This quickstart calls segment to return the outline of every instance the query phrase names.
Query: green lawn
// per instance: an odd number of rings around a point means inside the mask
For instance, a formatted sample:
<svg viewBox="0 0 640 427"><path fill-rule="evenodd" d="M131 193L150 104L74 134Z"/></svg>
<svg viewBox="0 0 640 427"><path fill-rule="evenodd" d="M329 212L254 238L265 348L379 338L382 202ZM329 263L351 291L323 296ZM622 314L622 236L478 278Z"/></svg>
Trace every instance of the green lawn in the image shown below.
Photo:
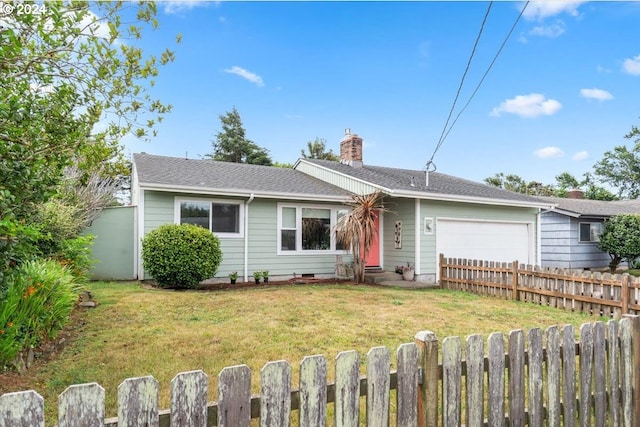
<svg viewBox="0 0 640 427"><path fill-rule="evenodd" d="M118 384L128 377L152 375L160 382L162 409L169 405L169 383L177 372L201 369L210 376L210 400L217 400L217 374L223 367L246 363L252 371L254 391L259 391L258 377L261 367L268 361L285 359L293 366L293 386L297 383L298 365L305 355L323 354L331 363L342 350L358 350L362 358L371 347L385 345L394 352L401 343L412 342L416 331L433 330L439 339L455 335L463 337L475 333L508 332L514 329L570 324L577 326L596 319L555 309L443 290L411 290L351 285L301 285L226 291L171 291L143 289L138 283L98 283L88 285L99 307L87 311L79 336L48 364L38 364L22 382L22 386L34 389L44 396L49 426L55 414L57 397L68 385L96 381L107 390L107 417L116 416L115 402ZM0 392L17 391L4 389L0 380Z"/></svg>

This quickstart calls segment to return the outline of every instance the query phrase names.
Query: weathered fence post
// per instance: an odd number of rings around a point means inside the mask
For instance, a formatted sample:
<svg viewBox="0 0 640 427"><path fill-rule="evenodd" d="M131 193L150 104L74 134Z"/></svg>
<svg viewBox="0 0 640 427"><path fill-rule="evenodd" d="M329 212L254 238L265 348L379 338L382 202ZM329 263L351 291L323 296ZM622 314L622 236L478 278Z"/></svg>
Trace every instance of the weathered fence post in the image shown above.
<svg viewBox="0 0 640 427"><path fill-rule="evenodd" d="M512 264L512 299L515 301L519 300L518 299L518 261L513 261Z"/></svg>
<svg viewBox="0 0 640 427"><path fill-rule="evenodd" d="M418 427L437 427L438 423L438 340L436 336L432 331L419 331L415 336L415 342L418 348L418 356L419 364L422 370L421 383L418 392Z"/></svg>
<svg viewBox="0 0 640 427"><path fill-rule="evenodd" d="M218 392L218 425L226 427L230 426L245 427L250 426L251 414L251 371L247 365L239 365L231 367L226 367L219 373Z"/></svg>
<svg viewBox="0 0 640 427"><path fill-rule="evenodd" d="M283 427L288 426L290 421L291 401L291 367L286 361L268 362L263 368L261 374L261 400L260 423L261 427Z"/></svg>
<svg viewBox="0 0 640 427"><path fill-rule="evenodd" d="M457 427L461 425L461 415L462 371L461 367L462 355L462 349L460 337L453 336L444 339L442 349L443 356L442 363L442 394L442 423L443 427Z"/></svg>
<svg viewBox="0 0 640 427"><path fill-rule="evenodd" d="M444 288L444 280L445 274L444 276L445 270L444 266L445 262L445 259L444 254L440 253L439 258L439 270L440 268L439 275L439 286L440 288Z"/></svg>
<svg viewBox="0 0 640 427"><path fill-rule="evenodd" d="M303 359L300 366L299 423L300 427L307 427L322 426L326 425L327 381L327 362L324 356L320 355L308 356Z"/></svg>
<svg viewBox="0 0 640 427"><path fill-rule="evenodd" d="M631 337L632 353L633 360L632 364L633 388L631 397L633 402L632 415L632 425L636 427L640 426L640 316L636 315L625 315L623 321L628 319Z"/></svg>
<svg viewBox="0 0 640 427"><path fill-rule="evenodd" d="M105 406L105 389L96 383L88 383L90 384L74 385L70 386L58 397L58 427L100 427L104 426Z"/></svg>
<svg viewBox="0 0 640 427"><path fill-rule="evenodd" d="M359 393L360 389L359 372L360 360L358 352L354 351L345 351L338 354L335 364L335 427L357 427L359 424Z"/></svg>
<svg viewBox="0 0 640 427"><path fill-rule="evenodd" d="M368 427L384 427L389 426L390 383L390 350L386 347L373 347L367 354L367 372L366 421Z"/></svg>
<svg viewBox="0 0 640 427"><path fill-rule="evenodd" d="M172 427L206 427L207 423L207 406L208 376L201 370L178 373L171 382L171 413L170 418Z"/></svg>
<svg viewBox="0 0 640 427"><path fill-rule="evenodd" d="M159 413L158 402L159 384L151 375L146 377L130 378L123 381L118 387L118 427L134 427L142 425L152 427L159 427Z"/></svg>
<svg viewBox="0 0 640 427"><path fill-rule="evenodd" d="M621 285L621 292L622 314L625 315L629 313L628 309L629 295L629 286L628 288L629 280L629 275L626 274L622 276Z"/></svg>
<svg viewBox="0 0 640 427"><path fill-rule="evenodd" d="M32 390L28 391L9 393L0 396L0 427L44 427L44 402L42 396Z"/></svg>
<svg viewBox="0 0 640 427"><path fill-rule="evenodd" d="M397 350L397 391L396 395L397 409L397 427L413 427L417 425L417 411L419 383L418 376L418 347L413 343L407 343L400 346Z"/></svg>

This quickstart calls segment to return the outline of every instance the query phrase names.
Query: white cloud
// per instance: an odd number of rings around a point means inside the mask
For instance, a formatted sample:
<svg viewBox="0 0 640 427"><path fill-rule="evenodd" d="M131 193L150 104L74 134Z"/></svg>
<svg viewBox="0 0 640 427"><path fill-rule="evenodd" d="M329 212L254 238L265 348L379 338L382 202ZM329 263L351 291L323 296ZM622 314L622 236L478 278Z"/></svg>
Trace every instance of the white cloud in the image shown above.
<svg viewBox="0 0 640 427"><path fill-rule="evenodd" d="M603 73L607 74L612 72L611 70L603 66L599 65L596 67L596 71L599 73Z"/></svg>
<svg viewBox="0 0 640 427"><path fill-rule="evenodd" d="M237 66L234 66L229 69L225 69L224 72L231 74L235 74L255 84L260 87L264 87L264 83L262 77L241 67Z"/></svg>
<svg viewBox="0 0 640 427"><path fill-rule="evenodd" d="M623 69L626 73L634 75L640 75L640 55L638 55L633 58L628 58L623 61Z"/></svg>
<svg viewBox="0 0 640 427"><path fill-rule="evenodd" d="M593 99L601 101L610 100L614 98L612 94L605 90L594 88L589 89L581 89L580 92L581 96L587 99Z"/></svg>
<svg viewBox="0 0 640 427"><path fill-rule="evenodd" d="M589 156L589 155L588 151L581 151L576 153L572 156L573 161L574 160L579 161L587 159Z"/></svg>
<svg viewBox="0 0 640 427"><path fill-rule="evenodd" d="M489 115L499 117L503 113L515 114L521 117L527 118L536 117L543 115L553 115L561 109L562 105L559 101L552 99L546 99L544 95L535 93L527 95L519 95L514 98L505 100L497 107L495 107Z"/></svg>
<svg viewBox="0 0 640 427"><path fill-rule="evenodd" d="M567 1L561 0L552 0L550 1L533 1L529 3L523 15L526 19L533 20L541 20L546 18L564 13L566 13L572 16L579 16L578 7L586 1L576 0Z"/></svg>
<svg viewBox="0 0 640 427"><path fill-rule="evenodd" d="M534 153L537 157L545 159L546 158L557 158L562 157L564 156L564 152L559 148L558 147L550 146L551 147L546 147L536 150Z"/></svg>
<svg viewBox="0 0 640 427"><path fill-rule="evenodd" d="M166 14L175 14L187 11L197 7L204 6L206 7L211 2L207 0L171 0L163 2L164 7L163 9ZM216 0L215 4L217 5L221 2L217 1Z"/></svg>
<svg viewBox="0 0 640 427"><path fill-rule="evenodd" d="M551 38L555 38L561 36L565 31L565 25L563 21L558 21L554 24L548 25L536 26L530 30L528 34L532 36L538 36Z"/></svg>

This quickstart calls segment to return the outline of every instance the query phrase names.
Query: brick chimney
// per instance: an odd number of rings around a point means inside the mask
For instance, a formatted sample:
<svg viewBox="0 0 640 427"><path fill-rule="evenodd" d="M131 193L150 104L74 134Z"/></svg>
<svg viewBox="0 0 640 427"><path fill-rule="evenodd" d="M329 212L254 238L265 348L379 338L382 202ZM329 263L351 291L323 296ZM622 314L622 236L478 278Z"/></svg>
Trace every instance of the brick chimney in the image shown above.
<svg viewBox="0 0 640 427"><path fill-rule="evenodd" d="M362 159L362 150L363 140L356 134L351 134L351 131L348 127L345 131L345 135L343 139L340 143L340 162L356 168L362 167L363 164Z"/></svg>
<svg viewBox="0 0 640 427"><path fill-rule="evenodd" d="M573 188L567 192L567 198L572 199L582 199L584 198L584 194L583 191L577 188Z"/></svg>

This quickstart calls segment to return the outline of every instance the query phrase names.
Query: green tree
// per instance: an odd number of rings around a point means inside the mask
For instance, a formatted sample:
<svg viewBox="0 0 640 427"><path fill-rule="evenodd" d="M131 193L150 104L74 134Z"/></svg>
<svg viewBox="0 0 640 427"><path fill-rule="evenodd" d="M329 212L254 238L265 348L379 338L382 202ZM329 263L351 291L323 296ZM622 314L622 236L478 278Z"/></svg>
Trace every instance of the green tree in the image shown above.
<svg viewBox="0 0 640 427"><path fill-rule="evenodd" d="M619 199L616 195L607 189L596 184L592 174L588 172L583 175L583 179L579 180L568 172L564 172L556 177L557 187L554 192L554 195L558 197L567 197L567 192L572 189L576 188L583 189L583 195L585 199L610 201Z"/></svg>
<svg viewBox="0 0 640 427"><path fill-rule="evenodd" d="M496 187L519 193L537 196L549 196L553 195L553 187L541 183L536 181L532 181L528 182L519 176L514 174L509 174L505 176L503 173L497 173L492 177L484 178L485 183Z"/></svg>
<svg viewBox="0 0 640 427"><path fill-rule="evenodd" d="M326 141L324 138L320 138L316 137L314 141L307 141L307 153L305 150L301 150L301 154L303 158L318 159L328 160L335 161L339 161L339 158L332 150L326 151Z"/></svg>
<svg viewBox="0 0 640 427"><path fill-rule="evenodd" d="M615 272L619 264L626 259L629 263L640 256L640 215L624 214L620 214L612 217L604 223L604 229L602 234L598 243L598 248L608 253L611 259L609 266L612 273Z"/></svg>
<svg viewBox="0 0 640 427"><path fill-rule="evenodd" d="M120 139L130 133L144 138L152 135L154 126L171 107L151 97L148 87L153 85L159 67L174 60L174 53L166 49L160 56L146 54L135 44L145 31L157 27L156 6L152 3L139 3L135 24L124 27L121 17L122 9L129 3L119 2L47 2L40 5L42 13L24 14L12 13L4 18L0 31L0 155L3 160L0 165L0 216L14 215L19 218L30 215L33 205L46 200L52 195L65 167L76 162L87 168L100 164L108 164L118 171L122 157ZM147 123L138 123L143 115Z"/></svg>
<svg viewBox="0 0 640 427"><path fill-rule="evenodd" d="M628 139L635 139L635 143L630 149L625 146L617 146L611 151L604 152L604 158L595 164L594 169L595 174L603 181L618 189L618 195L624 198L637 199L640 195L640 130L637 126L632 126L632 130L624 137Z"/></svg>
<svg viewBox="0 0 640 427"><path fill-rule="evenodd" d="M174 60L173 52L166 50L155 55L146 53L136 45L146 31L157 27L155 3L140 2L133 23L124 25L120 15L133 9L127 2L47 2L38 4L40 13L21 14L13 13L3 17L0 31L0 164L0 218L3 222L0 232L0 241L4 242L0 251L0 270L11 262L6 254L14 252L9 248L20 234L32 234L24 226L33 223L36 206L47 201L55 192L66 167L77 163L86 172L99 165L109 165L108 174L116 175L123 167L120 139L129 133L146 139L154 134L154 126L170 110L170 106L152 98L149 91L161 66Z"/></svg>
<svg viewBox="0 0 640 427"><path fill-rule="evenodd" d="M231 111L219 116L223 129L216 134L216 139L213 143L213 154L209 154L205 156L214 160L229 162L254 164L271 166L273 162L269 155L268 150L259 146L247 138L240 115L235 107Z"/></svg>

